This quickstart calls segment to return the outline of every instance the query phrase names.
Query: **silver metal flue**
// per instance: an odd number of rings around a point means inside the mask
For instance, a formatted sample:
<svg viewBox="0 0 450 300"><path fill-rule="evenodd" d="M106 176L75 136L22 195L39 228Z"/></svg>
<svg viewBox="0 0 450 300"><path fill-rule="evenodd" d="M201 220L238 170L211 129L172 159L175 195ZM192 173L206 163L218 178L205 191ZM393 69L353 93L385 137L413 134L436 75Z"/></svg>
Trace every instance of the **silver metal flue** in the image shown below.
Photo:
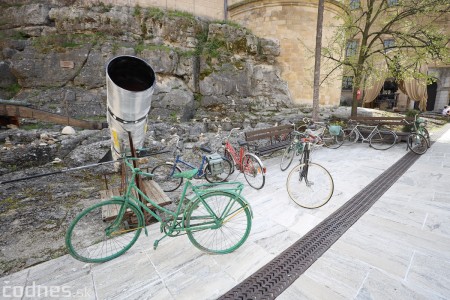
<svg viewBox="0 0 450 300"><path fill-rule="evenodd" d="M146 131L147 133L147 117L151 107L151 100L155 84L155 73L149 64L140 58L132 56L117 56L109 61L106 68L107 102L107 119L111 133L112 141L111 151L114 159L118 159L123 151L124 144L128 144L128 132L131 132L133 143L136 149L143 147Z"/></svg>

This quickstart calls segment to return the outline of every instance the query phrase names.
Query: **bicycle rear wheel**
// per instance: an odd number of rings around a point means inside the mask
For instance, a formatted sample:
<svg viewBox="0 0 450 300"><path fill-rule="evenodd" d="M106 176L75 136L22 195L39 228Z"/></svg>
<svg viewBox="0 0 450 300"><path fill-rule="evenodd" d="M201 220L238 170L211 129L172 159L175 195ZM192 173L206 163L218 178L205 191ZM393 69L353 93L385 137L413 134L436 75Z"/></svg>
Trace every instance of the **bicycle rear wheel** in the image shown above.
<svg viewBox="0 0 450 300"><path fill-rule="evenodd" d="M155 167L151 172L154 176L153 175L153 180L162 188L164 192L169 192L174 191L180 187L183 181L183 178L176 178L172 175L176 173L181 173L181 169L177 166L174 167L173 163L165 163Z"/></svg>
<svg viewBox="0 0 450 300"><path fill-rule="evenodd" d="M250 186L256 189L260 189L264 186L265 182L265 169L262 163L259 158L255 155L251 153L246 153L243 158L242 163L242 171L246 180Z"/></svg>
<svg viewBox="0 0 450 300"><path fill-rule="evenodd" d="M222 191L215 191L203 195L195 199L187 211L185 219L188 237L194 246L203 251L211 253L224 254L232 252L241 246L248 237L251 229L251 212L248 204L238 195Z"/></svg>
<svg viewBox="0 0 450 300"><path fill-rule="evenodd" d="M340 130L339 135L332 135L327 127L326 129L325 127L323 134L322 139L325 147L333 149L336 149L340 147L344 142L344 133L342 129Z"/></svg>
<svg viewBox="0 0 450 300"><path fill-rule="evenodd" d="M291 199L299 205L299 206L310 209L320 207L326 204L330 199L334 190L334 182L329 172L323 167L314 163L308 163L308 165L304 164L300 164L294 167L289 174L286 183L288 193Z"/></svg>
<svg viewBox="0 0 450 300"><path fill-rule="evenodd" d="M212 183L217 182L222 182L226 180L232 172L232 165L230 161L224 157L222 157L223 161L222 164L223 168L222 172L218 174L212 175L209 166L209 164L206 165L204 173L205 173L205 178L208 182Z"/></svg>
<svg viewBox="0 0 450 300"><path fill-rule="evenodd" d="M295 157L296 149L296 144L294 143L292 143L286 147L283 153L280 164L280 168L283 172L284 171L289 167L292 162L294 155Z"/></svg>
<svg viewBox="0 0 450 300"><path fill-rule="evenodd" d="M140 234L144 223L141 212L134 205L128 204L126 215L118 221L116 216L112 216L108 218L104 212L118 213L121 207L125 204L124 200L109 200L97 204L84 210L73 220L69 226L65 239L66 246L70 254L76 259L84 262L93 263L98 263L107 261L115 258L121 255L131 248L136 241ZM131 225L129 218L133 215L137 216L138 225ZM116 221L118 226L114 226Z"/></svg>
<svg viewBox="0 0 450 300"><path fill-rule="evenodd" d="M428 143L425 137L422 135L418 133L410 133L412 134L408 135L407 141L407 145L410 150L419 155L420 155L426 152L428 148Z"/></svg>
<svg viewBox="0 0 450 300"><path fill-rule="evenodd" d="M388 130L383 130L385 131L379 131L372 135L370 138L369 142L371 147L378 150L386 150L390 148L396 143L397 139L397 138L396 134L392 131Z"/></svg>

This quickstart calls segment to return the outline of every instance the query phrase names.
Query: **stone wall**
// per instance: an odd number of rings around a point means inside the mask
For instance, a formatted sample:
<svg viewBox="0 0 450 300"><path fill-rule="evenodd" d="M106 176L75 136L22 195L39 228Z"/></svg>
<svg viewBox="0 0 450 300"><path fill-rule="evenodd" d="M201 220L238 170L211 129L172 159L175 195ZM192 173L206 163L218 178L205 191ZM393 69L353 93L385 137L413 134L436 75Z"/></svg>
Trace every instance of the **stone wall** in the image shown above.
<svg viewBox="0 0 450 300"><path fill-rule="evenodd" d="M80 118L104 116L106 111L105 78L105 65L112 58L119 55L136 55L147 61L156 72L157 80L152 102L151 118L169 122L218 117L241 121L247 118L261 118L261 114L273 113L292 105L286 82L281 79L276 57L280 51L279 46L273 41L257 37L246 29L196 17L182 15L160 10L122 6L106 7L102 5L87 7L80 6L56 7L48 3L35 3L19 6L6 7L7 17L6 22L0 25L0 33L3 37L0 41L0 98L12 98L16 100L26 100L36 108Z"/></svg>
<svg viewBox="0 0 450 300"><path fill-rule="evenodd" d="M163 9L184 11L195 15L215 19L224 19L225 17L224 0L99 0L79 0L78 3L83 4L93 4L101 2L107 5L124 6L128 6L133 7L137 6L144 7L158 7Z"/></svg>

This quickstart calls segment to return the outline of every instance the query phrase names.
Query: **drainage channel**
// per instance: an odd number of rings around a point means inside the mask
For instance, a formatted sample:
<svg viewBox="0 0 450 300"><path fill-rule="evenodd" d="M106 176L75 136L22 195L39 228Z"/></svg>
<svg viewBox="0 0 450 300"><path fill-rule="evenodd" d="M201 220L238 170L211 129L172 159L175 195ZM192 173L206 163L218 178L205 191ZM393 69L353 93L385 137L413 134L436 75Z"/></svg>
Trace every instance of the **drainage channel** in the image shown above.
<svg viewBox="0 0 450 300"><path fill-rule="evenodd" d="M367 212L370 208L408 169L420 156L410 151L398 161L385 171L337 210L291 246L266 265L222 296L218 299L273 299L280 295L287 288L303 273L362 216Z"/></svg>

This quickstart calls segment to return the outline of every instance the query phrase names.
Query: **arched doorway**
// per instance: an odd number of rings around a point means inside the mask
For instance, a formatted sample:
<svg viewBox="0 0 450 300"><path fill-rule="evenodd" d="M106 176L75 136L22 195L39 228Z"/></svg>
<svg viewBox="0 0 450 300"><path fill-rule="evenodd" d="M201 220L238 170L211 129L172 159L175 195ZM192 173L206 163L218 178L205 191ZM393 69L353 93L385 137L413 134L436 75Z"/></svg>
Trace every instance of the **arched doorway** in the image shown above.
<svg viewBox="0 0 450 300"><path fill-rule="evenodd" d="M433 82L433 83L427 86L427 93L428 97L427 102L427 111L433 111L435 108L435 104L437 92L437 82Z"/></svg>
<svg viewBox="0 0 450 300"><path fill-rule="evenodd" d="M437 82L433 82L432 84L428 85L427 86L427 93L428 97L427 98L426 111L433 111L435 107L435 104L437 92ZM415 102L414 103L414 108L415 110L419 110L419 102L417 101Z"/></svg>

